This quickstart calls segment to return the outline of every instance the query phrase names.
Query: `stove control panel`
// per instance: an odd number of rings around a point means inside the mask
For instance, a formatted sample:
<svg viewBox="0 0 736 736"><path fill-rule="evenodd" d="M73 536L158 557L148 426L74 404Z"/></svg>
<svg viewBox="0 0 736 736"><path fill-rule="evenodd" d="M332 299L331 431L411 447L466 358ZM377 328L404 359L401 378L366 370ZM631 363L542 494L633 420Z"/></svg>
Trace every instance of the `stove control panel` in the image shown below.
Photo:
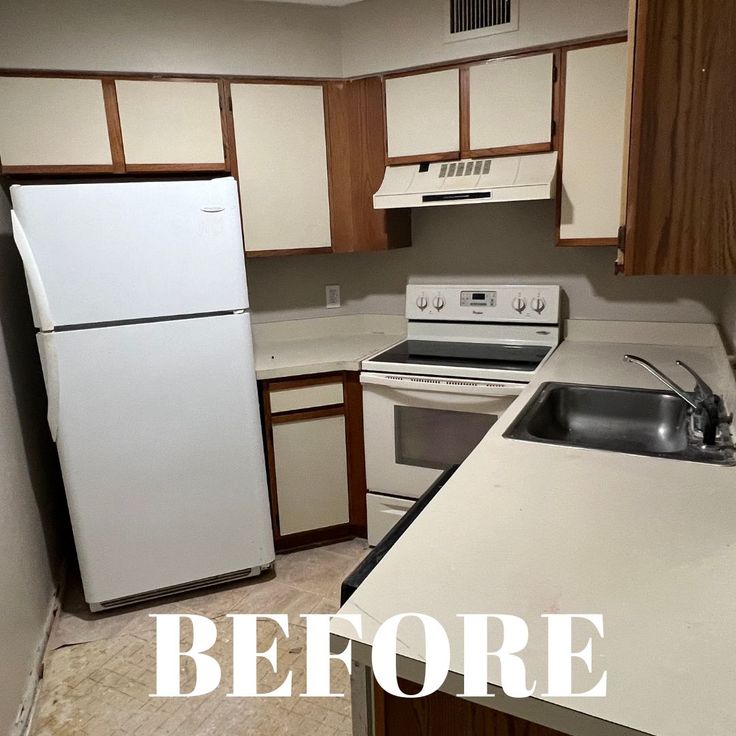
<svg viewBox="0 0 736 736"><path fill-rule="evenodd" d="M419 284L407 285L406 298L406 317L411 320L474 322L509 322L529 324L557 324L559 320L560 287L555 285L494 286Z"/></svg>

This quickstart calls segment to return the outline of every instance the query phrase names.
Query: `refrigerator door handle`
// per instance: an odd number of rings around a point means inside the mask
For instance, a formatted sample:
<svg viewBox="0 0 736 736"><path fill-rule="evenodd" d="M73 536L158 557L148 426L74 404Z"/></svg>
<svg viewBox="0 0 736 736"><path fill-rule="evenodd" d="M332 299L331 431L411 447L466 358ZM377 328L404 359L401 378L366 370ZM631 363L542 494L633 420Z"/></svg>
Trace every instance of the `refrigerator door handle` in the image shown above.
<svg viewBox="0 0 736 736"><path fill-rule="evenodd" d="M55 328L51 317L48 296L33 252L26 234L15 212L11 211L12 227L16 244L23 263L30 289L32 290L35 304L37 309L40 328L42 332L50 332Z"/></svg>

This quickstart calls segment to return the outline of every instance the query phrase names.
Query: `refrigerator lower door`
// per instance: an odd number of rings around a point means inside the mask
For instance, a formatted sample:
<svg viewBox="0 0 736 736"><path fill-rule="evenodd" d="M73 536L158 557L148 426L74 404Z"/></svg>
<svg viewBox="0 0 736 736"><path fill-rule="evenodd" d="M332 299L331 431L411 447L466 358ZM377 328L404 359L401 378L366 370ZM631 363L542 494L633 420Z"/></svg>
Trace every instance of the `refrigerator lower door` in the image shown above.
<svg viewBox="0 0 736 736"><path fill-rule="evenodd" d="M240 212L237 185L230 176L212 180L34 185L11 186L14 237L25 266L37 326L46 331L59 326L75 326L232 311L248 308Z"/></svg>
<svg viewBox="0 0 736 736"><path fill-rule="evenodd" d="M45 371L53 359L57 365L58 447L86 598L93 609L133 602L163 589L186 589L219 578L247 576L274 562L274 554L249 315L240 314L61 332L39 337Z"/></svg>

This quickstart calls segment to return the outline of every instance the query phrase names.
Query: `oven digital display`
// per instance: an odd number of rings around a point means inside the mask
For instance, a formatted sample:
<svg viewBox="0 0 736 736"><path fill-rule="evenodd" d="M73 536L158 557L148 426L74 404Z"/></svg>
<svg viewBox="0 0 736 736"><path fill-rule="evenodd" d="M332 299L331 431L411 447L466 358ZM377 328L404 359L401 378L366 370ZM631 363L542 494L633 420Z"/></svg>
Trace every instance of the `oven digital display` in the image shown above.
<svg viewBox="0 0 736 736"><path fill-rule="evenodd" d="M467 307L496 307L496 302L497 292L494 291L482 292L462 291L460 305Z"/></svg>

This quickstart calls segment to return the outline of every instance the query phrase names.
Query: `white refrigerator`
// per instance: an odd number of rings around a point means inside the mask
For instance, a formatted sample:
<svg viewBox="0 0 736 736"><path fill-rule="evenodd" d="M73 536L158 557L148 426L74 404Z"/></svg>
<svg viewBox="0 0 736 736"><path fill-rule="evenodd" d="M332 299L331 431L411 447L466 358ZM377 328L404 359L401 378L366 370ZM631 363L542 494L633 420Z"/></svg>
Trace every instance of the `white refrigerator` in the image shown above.
<svg viewBox="0 0 736 736"><path fill-rule="evenodd" d="M59 454L86 599L94 611L225 581L255 576L272 565L274 557L236 182L231 177L205 181L36 185L11 186L13 231L26 271L48 397L48 420Z"/></svg>

